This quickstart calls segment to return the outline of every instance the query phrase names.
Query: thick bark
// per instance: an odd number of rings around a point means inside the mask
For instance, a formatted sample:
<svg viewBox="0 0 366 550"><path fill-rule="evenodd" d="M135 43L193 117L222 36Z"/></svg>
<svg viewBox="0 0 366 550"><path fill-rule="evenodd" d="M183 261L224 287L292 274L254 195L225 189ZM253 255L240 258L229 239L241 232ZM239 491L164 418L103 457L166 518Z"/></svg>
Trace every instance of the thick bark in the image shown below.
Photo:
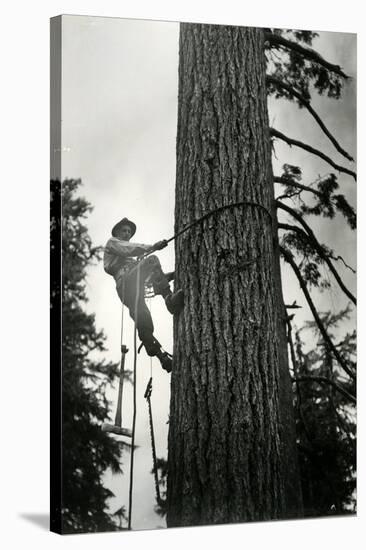
<svg viewBox="0 0 366 550"><path fill-rule="evenodd" d="M281 419L287 419L293 429L292 405L289 401L287 352L282 329L285 323L283 302L280 290L278 249L274 238L275 228L262 208L243 207L227 210L184 233L176 242L176 285L185 291L185 309L174 321L174 362L172 376L169 439L168 526L207 524L288 517L298 514L300 497L296 475L290 474L297 498L286 496L286 470L291 458L297 475L294 432L281 429ZM261 29L184 24L181 26L180 49L176 201L176 231L209 211L226 204L242 201L253 201L274 212L270 141L267 113L263 37ZM280 413L281 398L288 409ZM284 371L286 380L285 386L280 379ZM298 508L289 513L289 505Z"/></svg>

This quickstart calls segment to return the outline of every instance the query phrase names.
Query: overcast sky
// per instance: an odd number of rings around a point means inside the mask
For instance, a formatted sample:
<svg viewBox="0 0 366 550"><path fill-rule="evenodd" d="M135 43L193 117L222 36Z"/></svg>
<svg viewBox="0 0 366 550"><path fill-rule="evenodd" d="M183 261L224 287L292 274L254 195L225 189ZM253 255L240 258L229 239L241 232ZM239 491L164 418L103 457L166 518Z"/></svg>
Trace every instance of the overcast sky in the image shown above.
<svg viewBox="0 0 366 550"><path fill-rule="evenodd" d="M63 64L62 73L62 178L82 178L83 184L80 193L95 207L87 222L94 245L105 245L115 222L126 215L137 223L136 242L151 243L173 235L174 219L175 155L177 113L179 24L173 23L79 16L63 16L62 45ZM353 79L347 82L341 101L315 96L313 105L340 143L352 156L356 157L356 34L322 32L313 45L327 60L340 65ZM137 387L138 400L136 442L139 447L135 454L135 487L132 525L134 529L143 529L166 525L154 512L154 489L147 409L143 396L150 373L150 361L143 350L139 356ZM104 272L101 264L90 270L88 280L89 310L96 313L96 323L107 335L107 360L119 361L121 307L115 289L114 280ZM338 163L356 169L338 154L306 110L281 100L269 101L270 125L289 136L311 144L330 156ZM170 376L161 369L158 361L153 360L153 393L152 400L158 456L166 456ZM334 223L314 218L312 226L320 241L329 244L353 266L356 262L356 238L340 217ZM325 162L301 150L289 147L277 141L275 146L277 158L273 159L274 173L279 176L281 167L285 162L303 167L305 185L333 170ZM172 319L159 296L151 302L156 336L168 351L172 351ZM129 457L126 453L123 464L125 476L107 476L106 482L117 495L111 504L112 511L128 503ZM284 268L283 279L285 299L288 304L295 299L305 307L295 316L298 326L311 317L294 276ZM322 294L314 293L314 300L320 309L337 311L348 302L334 284L332 290ZM340 188L352 204L356 205L356 186L351 176L339 175ZM126 368L132 368L133 354L133 324L125 312L125 342L130 350L126 362ZM131 426L132 390L126 386L123 411L124 425ZM164 269L169 271L174 269L174 246L158 252ZM339 269L351 290L355 291L355 277L340 265ZM116 397L116 389L110 393L111 399Z"/></svg>

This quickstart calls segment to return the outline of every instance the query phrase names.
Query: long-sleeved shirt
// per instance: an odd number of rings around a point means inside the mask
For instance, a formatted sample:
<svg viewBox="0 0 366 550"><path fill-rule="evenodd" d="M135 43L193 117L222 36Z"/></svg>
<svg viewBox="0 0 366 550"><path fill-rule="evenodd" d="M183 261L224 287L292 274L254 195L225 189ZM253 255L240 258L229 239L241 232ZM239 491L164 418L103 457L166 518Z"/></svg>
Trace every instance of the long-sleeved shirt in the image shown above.
<svg viewBox="0 0 366 550"><path fill-rule="evenodd" d="M115 237L111 237L108 241L104 249L104 270L115 278L116 281L133 267L137 262L134 257L141 255L151 249L151 245L133 243L121 240Z"/></svg>

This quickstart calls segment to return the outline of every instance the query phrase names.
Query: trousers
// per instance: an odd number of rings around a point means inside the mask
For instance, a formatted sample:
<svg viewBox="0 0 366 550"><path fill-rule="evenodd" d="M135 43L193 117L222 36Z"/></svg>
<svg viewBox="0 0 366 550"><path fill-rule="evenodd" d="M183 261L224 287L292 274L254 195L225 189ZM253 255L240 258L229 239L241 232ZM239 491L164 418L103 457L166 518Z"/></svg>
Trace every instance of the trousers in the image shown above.
<svg viewBox="0 0 366 550"><path fill-rule="evenodd" d="M161 294L164 298L171 293L168 280L163 272L158 256L152 255L139 262L138 266L117 280L116 289L119 297L121 301L129 310L130 317L134 320L139 337L145 348L148 355L153 356L159 353L161 346L154 336L154 324L149 310L146 304L144 296L145 284L147 280L152 283L155 294ZM137 305L136 303L137 293L138 294Z"/></svg>

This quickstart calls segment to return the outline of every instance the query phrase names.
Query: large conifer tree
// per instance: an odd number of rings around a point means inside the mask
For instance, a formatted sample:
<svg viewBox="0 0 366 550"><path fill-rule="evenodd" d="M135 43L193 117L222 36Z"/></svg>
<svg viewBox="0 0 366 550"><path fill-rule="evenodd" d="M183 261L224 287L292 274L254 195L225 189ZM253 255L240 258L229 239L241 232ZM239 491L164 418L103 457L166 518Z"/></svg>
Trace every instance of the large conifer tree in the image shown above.
<svg viewBox="0 0 366 550"><path fill-rule="evenodd" d="M350 161L351 157L339 144L312 107L310 88L338 99L345 76L341 68L326 61L309 47L316 33L204 25L182 24L180 38L175 231L210 211L225 205L241 202L249 204L221 211L176 240L176 284L185 291L185 308L174 324L174 366L172 374L167 487L167 526L202 524L291 517L303 514L291 388L287 355L286 314L281 288L280 253L292 267L330 354L351 381L355 375L354 364L337 350L311 300L308 287L323 285L318 265L323 264L330 269L340 287L354 303L355 297L345 286L334 265L337 256L328 248L321 245L304 219L309 214L333 217L337 210L343 213L351 227L355 228L355 213L343 195L337 194L337 178L333 173L311 188L301 183L301 169L286 163L282 174L273 176L271 165L271 136L306 150L320 157L337 171L355 177L351 169L335 163L332 159L309 145L295 140L268 126L267 96L285 97L308 110L340 154ZM296 192L314 195L317 204L298 208L287 205ZM285 185L285 195L280 202L274 198L274 183ZM294 225L276 221L280 210L293 217ZM304 258L299 267L296 262L297 254ZM282 55L271 58L274 49Z"/></svg>

